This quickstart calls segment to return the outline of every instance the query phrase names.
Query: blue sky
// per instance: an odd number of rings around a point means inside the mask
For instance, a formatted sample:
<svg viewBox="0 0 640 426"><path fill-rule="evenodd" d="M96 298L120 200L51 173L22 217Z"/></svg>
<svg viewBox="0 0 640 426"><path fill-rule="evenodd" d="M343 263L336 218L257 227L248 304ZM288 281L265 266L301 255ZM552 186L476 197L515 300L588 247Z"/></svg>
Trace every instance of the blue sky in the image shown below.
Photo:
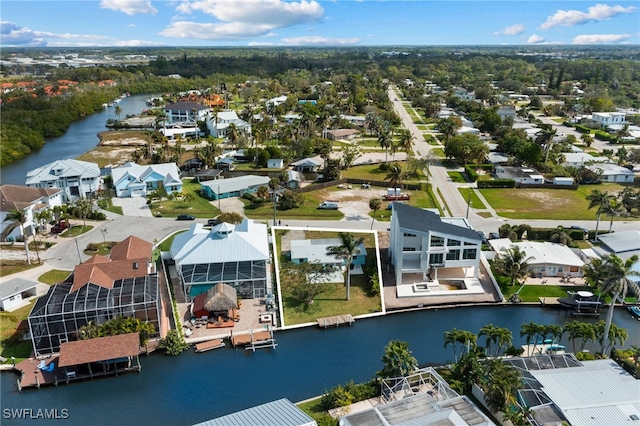
<svg viewBox="0 0 640 426"><path fill-rule="evenodd" d="M118 46L352 46L381 45L484 45L597 44L640 44L640 9L638 1L593 2L573 1L499 1L337 0L333 1L301 0L91 0L59 1L3 0L0 12L0 47L49 46L55 47Z"/></svg>

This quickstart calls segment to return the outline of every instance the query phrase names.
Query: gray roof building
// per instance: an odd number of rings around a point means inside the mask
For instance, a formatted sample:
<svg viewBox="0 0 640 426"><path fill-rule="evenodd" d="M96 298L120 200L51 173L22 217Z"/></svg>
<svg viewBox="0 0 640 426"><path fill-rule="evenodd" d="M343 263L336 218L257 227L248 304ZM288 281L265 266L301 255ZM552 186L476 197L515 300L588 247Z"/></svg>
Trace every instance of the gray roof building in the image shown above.
<svg viewBox="0 0 640 426"><path fill-rule="evenodd" d="M604 234L598 236L598 240L613 252L617 254L640 250L640 231L636 230L628 230L619 232Z"/></svg>
<svg viewBox="0 0 640 426"><path fill-rule="evenodd" d="M199 423L193 426L267 426L271 425L284 426L317 426L316 420L314 420L286 398L277 400L234 413Z"/></svg>

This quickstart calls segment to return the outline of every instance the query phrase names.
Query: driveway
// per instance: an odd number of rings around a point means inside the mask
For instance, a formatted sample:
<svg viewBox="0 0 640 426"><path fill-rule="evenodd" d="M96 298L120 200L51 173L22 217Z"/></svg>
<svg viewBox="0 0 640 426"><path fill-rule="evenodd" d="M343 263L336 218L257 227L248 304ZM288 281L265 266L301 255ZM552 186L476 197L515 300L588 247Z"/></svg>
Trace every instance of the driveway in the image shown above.
<svg viewBox="0 0 640 426"><path fill-rule="evenodd" d="M113 197L112 200L113 205L122 207L124 217L125 216L148 217L152 217L152 214L148 204L146 204L147 200L143 197L117 198Z"/></svg>
<svg viewBox="0 0 640 426"><path fill-rule="evenodd" d="M211 201L211 204L220 208L221 212L230 213L238 213L243 217L245 216L244 211L244 204L239 198L235 197L230 197L232 198L227 198L215 201Z"/></svg>

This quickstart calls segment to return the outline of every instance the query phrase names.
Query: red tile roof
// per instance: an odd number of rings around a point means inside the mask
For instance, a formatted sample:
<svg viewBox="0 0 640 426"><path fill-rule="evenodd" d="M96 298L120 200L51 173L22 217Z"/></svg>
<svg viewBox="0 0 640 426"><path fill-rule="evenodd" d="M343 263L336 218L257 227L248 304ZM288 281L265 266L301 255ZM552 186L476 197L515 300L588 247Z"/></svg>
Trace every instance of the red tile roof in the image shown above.
<svg viewBox="0 0 640 426"><path fill-rule="evenodd" d="M61 343L60 348L59 367L65 367L115 359L119 358L135 356L140 353L140 347L139 332L119 335Z"/></svg>

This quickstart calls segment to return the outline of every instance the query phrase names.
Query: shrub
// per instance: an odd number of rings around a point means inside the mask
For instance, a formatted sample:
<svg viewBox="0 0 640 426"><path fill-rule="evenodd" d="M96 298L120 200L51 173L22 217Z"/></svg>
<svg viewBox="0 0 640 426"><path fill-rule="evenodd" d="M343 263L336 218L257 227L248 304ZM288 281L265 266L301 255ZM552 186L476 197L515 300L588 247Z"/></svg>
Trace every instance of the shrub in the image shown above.
<svg viewBox="0 0 640 426"><path fill-rule="evenodd" d="M486 181L482 180L477 182L477 188L516 188L516 181L509 179L496 179L498 180Z"/></svg>
<svg viewBox="0 0 640 426"><path fill-rule="evenodd" d="M97 252L99 249L99 247L97 243L88 243L86 247L86 251L95 252Z"/></svg>
<svg viewBox="0 0 640 426"><path fill-rule="evenodd" d="M162 350L167 354L173 356L179 355L179 354L188 349L190 345L184 341L181 335L175 330L170 330L165 338L161 339L159 342L158 348Z"/></svg>
<svg viewBox="0 0 640 426"><path fill-rule="evenodd" d="M469 165L465 165L465 171L470 180L473 182L477 181L477 180L479 176L477 172L470 166Z"/></svg>
<svg viewBox="0 0 640 426"><path fill-rule="evenodd" d="M300 207L304 201L304 197L300 194L294 192L290 190L285 190L281 196L279 202L279 206L281 210L287 210Z"/></svg>
<svg viewBox="0 0 640 426"><path fill-rule="evenodd" d="M615 139L615 137L604 131L600 130L596 130L595 133L595 138L601 140L606 141L610 141L613 139Z"/></svg>

